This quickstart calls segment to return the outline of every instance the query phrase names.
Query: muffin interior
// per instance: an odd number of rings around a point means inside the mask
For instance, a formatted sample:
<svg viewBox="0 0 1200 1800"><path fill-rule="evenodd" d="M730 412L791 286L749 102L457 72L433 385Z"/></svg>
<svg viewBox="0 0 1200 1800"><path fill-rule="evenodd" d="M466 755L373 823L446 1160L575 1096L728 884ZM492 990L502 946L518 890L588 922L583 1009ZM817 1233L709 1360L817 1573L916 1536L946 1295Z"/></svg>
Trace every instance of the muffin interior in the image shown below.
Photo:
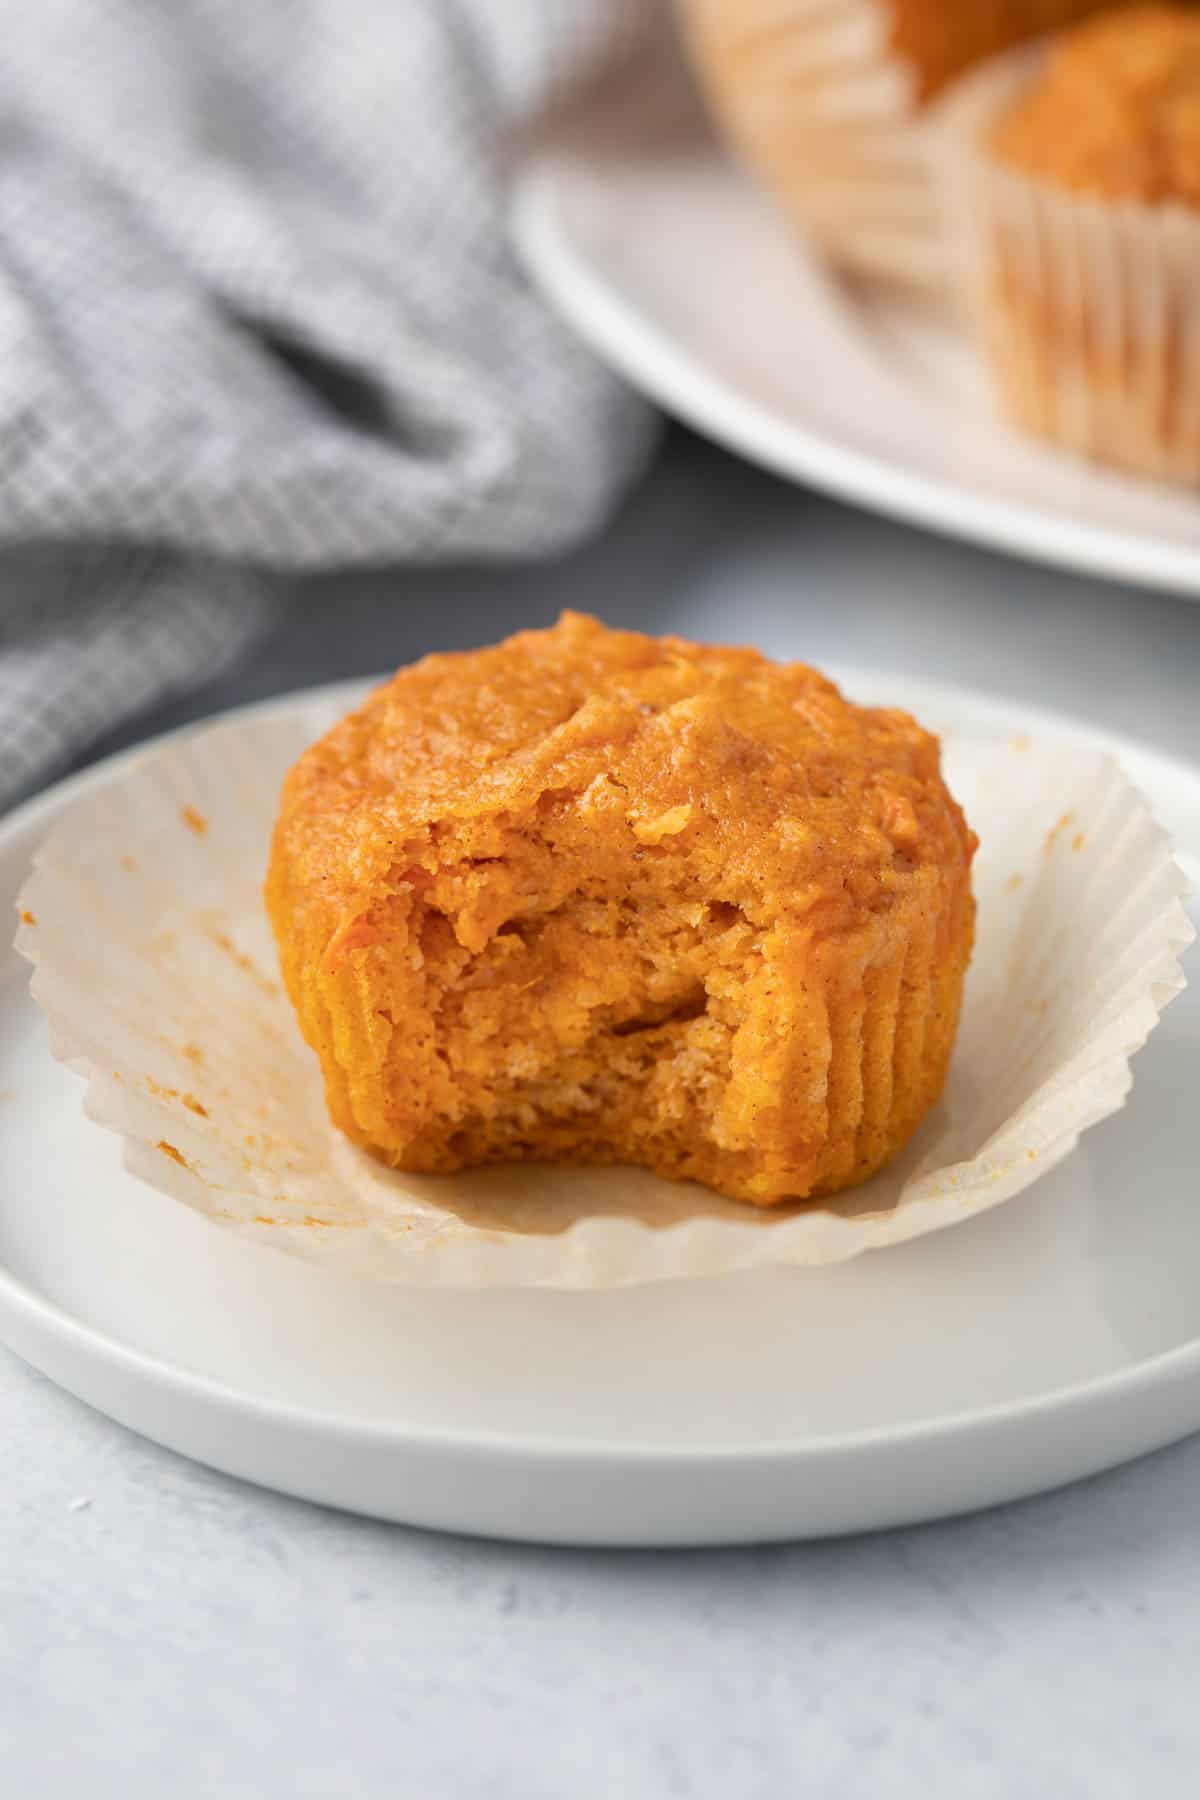
<svg viewBox="0 0 1200 1800"><path fill-rule="evenodd" d="M588 829L567 804L549 796L540 817L522 826L501 827L504 849L493 864L450 862L413 920L411 936L421 955L407 1018L421 1020L421 1042L407 1041L428 1069L422 1093L436 1092L435 1116L416 1130L407 1152L434 1167L538 1155L602 1160L636 1144L682 1170L719 1128L717 1114L730 1079L731 1049L762 934L734 902L702 897L684 859L664 844L636 845L616 878L605 868L581 876L565 894L555 869L578 868L579 839ZM394 1113L404 1108L413 1068L408 1062L393 1069L389 1101ZM478 950L463 944L493 907L507 913ZM452 904L455 891L470 891L466 914L440 910L435 895Z"/></svg>

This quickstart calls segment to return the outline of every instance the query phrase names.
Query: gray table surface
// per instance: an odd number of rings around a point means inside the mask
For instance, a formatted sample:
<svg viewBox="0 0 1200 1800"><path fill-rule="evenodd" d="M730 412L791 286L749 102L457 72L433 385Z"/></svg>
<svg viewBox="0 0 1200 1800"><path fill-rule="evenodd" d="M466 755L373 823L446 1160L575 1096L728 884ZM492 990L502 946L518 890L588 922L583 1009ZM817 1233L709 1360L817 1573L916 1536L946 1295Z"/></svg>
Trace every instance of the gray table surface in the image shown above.
<svg viewBox="0 0 1200 1800"><path fill-rule="evenodd" d="M445 1538L359 1520L257 1490L177 1458L91 1412L0 1350L0 1791L16 1796L367 1797L763 1797L1054 1796L1054 1800L1193 1800L1200 1779L1200 1438L1055 1495L963 1520L854 1540L760 1550L646 1554L545 1551ZM904 670L1057 709L1200 759L1200 611L1181 601L1049 572L913 532L783 485L677 433L651 478L602 540L558 565L519 570L389 571L294 586L279 630L248 664L189 702L166 708L102 749L245 699L394 664L433 648L475 644L575 605L620 623L756 642L775 654Z"/></svg>

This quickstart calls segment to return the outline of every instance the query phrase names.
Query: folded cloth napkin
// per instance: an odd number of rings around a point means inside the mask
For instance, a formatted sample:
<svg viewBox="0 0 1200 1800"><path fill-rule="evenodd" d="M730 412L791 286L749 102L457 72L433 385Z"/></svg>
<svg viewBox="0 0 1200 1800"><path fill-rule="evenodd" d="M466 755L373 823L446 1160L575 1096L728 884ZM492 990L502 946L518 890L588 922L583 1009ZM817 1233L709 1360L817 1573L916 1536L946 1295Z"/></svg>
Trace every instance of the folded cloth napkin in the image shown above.
<svg viewBox="0 0 1200 1800"><path fill-rule="evenodd" d="M347 564L549 553L597 526L645 455L653 429L646 409L600 367L529 289L504 238L504 136L592 62L632 42L645 7L634 0L179 0L37 0L6 39L0 63L0 805L37 784L99 732L165 692L208 678L262 630L274 607L271 572Z"/></svg>

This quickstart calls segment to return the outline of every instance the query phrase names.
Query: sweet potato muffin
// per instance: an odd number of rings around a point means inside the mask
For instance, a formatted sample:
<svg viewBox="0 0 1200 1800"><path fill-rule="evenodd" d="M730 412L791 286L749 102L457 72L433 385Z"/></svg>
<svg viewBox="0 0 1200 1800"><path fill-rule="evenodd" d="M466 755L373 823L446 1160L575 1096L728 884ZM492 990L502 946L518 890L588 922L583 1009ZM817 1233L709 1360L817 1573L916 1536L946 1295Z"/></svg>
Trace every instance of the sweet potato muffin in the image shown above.
<svg viewBox="0 0 1200 1800"><path fill-rule="evenodd" d="M973 933L972 836L941 778L938 743L902 712L857 708L810 667L776 664L753 652L618 632L568 612L556 627L471 653L433 656L399 673L304 755L286 780L266 890L284 975L304 1033L320 1057L335 1124L398 1168L433 1172L517 1159L633 1163L761 1205L833 1191L869 1177L906 1141L943 1087Z"/></svg>
<svg viewBox="0 0 1200 1800"><path fill-rule="evenodd" d="M954 135L967 142L961 158L948 146L951 210L963 248L968 297L1004 408L1019 425L1072 449L1135 472L1190 483L1200 481L1200 73L1200 14L1156 4L1111 13L1076 29L1033 58L1009 57L969 78L947 113Z"/></svg>
<svg viewBox="0 0 1200 1800"><path fill-rule="evenodd" d="M859 273L921 283L939 279L942 269L938 212L924 124L927 104L954 76L996 53L1099 12L1106 0L815 0L679 0L683 31L715 119L791 215L833 260Z"/></svg>

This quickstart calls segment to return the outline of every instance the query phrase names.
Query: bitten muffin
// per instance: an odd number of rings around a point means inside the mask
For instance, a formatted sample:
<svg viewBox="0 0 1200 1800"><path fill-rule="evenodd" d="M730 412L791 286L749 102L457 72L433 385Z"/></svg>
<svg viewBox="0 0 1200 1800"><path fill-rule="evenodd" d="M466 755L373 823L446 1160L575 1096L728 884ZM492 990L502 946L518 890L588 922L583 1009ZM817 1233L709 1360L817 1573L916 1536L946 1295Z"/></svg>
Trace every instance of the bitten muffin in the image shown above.
<svg viewBox="0 0 1200 1800"><path fill-rule="evenodd" d="M901 712L856 707L810 667L774 664L757 653L615 631L569 613L554 627L471 653L433 656L402 671L302 757L285 782L266 891L284 976L305 1036L321 1058L332 1119L353 1139L404 1170L447 1171L496 1161L629 1162L761 1205L831 1192L868 1178L902 1146L943 1088L974 930L970 870L975 840L941 778L937 741Z"/></svg>
<svg viewBox="0 0 1200 1800"><path fill-rule="evenodd" d="M943 269L938 208L924 121L927 103L954 77L986 57L1100 11L1106 0L678 0L684 33L715 119L795 220L833 260L852 271L921 284L939 279Z"/></svg>
<svg viewBox="0 0 1200 1800"><path fill-rule="evenodd" d="M1004 408L1016 423L1064 446L1134 472L1192 483L1200 480L1200 14L1156 4L1114 12L1079 28L1033 56L1007 57L970 77L947 102L950 213L961 245L967 296Z"/></svg>

